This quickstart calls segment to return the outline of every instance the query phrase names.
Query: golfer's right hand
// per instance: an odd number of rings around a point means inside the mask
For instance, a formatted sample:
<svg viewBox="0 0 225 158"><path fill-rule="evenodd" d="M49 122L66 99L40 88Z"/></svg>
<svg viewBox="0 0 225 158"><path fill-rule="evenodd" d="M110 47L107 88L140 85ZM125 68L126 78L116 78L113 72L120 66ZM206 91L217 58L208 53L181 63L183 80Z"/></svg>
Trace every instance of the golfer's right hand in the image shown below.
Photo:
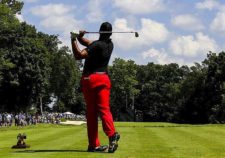
<svg viewBox="0 0 225 158"><path fill-rule="evenodd" d="M83 37L86 32L85 30L79 30L79 37Z"/></svg>

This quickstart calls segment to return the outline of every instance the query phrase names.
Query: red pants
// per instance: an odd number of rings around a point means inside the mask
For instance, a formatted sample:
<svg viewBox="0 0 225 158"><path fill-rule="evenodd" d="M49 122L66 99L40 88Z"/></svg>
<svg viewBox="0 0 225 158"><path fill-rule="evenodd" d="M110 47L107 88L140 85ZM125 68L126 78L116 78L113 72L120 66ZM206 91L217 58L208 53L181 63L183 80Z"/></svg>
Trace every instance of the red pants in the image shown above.
<svg viewBox="0 0 225 158"><path fill-rule="evenodd" d="M83 75L82 78L81 82L82 86L82 90L87 107L87 115L86 113L87 121L87 128L89 143L89 147L93 148L99 146L100 142L98 136L98 116L100 116L102 123L103 129L105 133L108 137L112 136L115 132L115 130L112 115L110 109L109 103L110 99L110 93L111 83L109 78L107 74L93 74L89 75Z"/></svg>

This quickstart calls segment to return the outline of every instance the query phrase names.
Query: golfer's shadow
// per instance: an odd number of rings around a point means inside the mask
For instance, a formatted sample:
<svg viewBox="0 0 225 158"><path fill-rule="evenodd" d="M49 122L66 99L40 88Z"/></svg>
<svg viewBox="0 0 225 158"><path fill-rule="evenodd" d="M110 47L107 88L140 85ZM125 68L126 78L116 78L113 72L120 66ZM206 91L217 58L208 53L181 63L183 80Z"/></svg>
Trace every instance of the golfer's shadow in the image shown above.
<svg viewBox="0 0 225 158"><path fill-rule="evenodd" d="M19 153L42 153L43 151L43 153L47 152L51 153L52 152L60 152L58 153L63 152L87 152L87 150L78 150L74 149L76 150L19 150L14 152Z"/></svg>
<svg viewBox="0 0 225 158"><path fill-rule="evenodd" d="M88 151L87 150L83 150L76 149L72 150L18 150L14 152L17 153L46 153L44 152L48 153L59 152L59 153L64 152L71 152L84 153L88 153ZM91 152L94 153L108 153L106 152Z"/></svg>

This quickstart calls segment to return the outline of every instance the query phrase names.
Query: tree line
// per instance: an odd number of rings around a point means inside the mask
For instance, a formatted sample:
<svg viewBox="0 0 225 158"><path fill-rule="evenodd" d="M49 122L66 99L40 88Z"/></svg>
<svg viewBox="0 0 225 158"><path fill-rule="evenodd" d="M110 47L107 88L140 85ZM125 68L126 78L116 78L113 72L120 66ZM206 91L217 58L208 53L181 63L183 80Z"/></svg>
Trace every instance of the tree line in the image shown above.
<svg viewBox="0 0 225 158"><path fill-rule="evenodd" d="M139 113L142 121L161 121L183 123L224 123L225 119L225 52L215 53L209 52L205 60L190 67L185 65L181 66L175 63L163 65L152 63L145 65L138 65L132 60L127 61L119 58L115 59L109 69L109 74L112 82L111 99L111 107L115 120L134 121ZM23 2L19 2L15 0L0 0L0 111L14 112L27 111L33 112L50 111L54 111L63 112L68 110L77 113L85 113L85 106L82 95L79 91L79 85L81 74L82 62L75 60L69 48L64 46L60 48L57 46L61 43L56 35L49 35L42 32L38 32L35 26L30 25L25 22L20 22L14 15L19 14L23 6ZM54 100L52 109L48 106Z"/></svg>
<svg viewBox="0 0 225 158"><path fill-rule="evenodd" d="M143 121L161 121L183 123L224 123L225 119L225 52L215 53L209 52L206 59L201 63L195 63L195 65L190 67L186 66L179 66L178 64L174 63L163 65L149 63L146 65L136 65L134 61L126 61L122 59L115 59L112 67L110 67L110 73L112 80L112 104L114 115L119 117L120 113L128 113L130 108L131 109L142 112L143 116Z"/></svg>

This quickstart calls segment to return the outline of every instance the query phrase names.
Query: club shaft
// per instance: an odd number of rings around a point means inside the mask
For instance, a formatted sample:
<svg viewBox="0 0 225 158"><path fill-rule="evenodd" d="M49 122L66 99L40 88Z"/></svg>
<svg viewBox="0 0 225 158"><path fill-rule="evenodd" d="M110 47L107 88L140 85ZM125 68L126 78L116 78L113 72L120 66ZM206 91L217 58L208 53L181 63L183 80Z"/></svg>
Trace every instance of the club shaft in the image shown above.
<svg viewBox="0 0 225 158"><path fill-rule="evenodd" d="M101 31L97 32L84 32L87 33L136 33L132 31L126 32L122 31L124 32L120 31L115 31L117 32L113 31L115 32L105 31Z"/></svg>

